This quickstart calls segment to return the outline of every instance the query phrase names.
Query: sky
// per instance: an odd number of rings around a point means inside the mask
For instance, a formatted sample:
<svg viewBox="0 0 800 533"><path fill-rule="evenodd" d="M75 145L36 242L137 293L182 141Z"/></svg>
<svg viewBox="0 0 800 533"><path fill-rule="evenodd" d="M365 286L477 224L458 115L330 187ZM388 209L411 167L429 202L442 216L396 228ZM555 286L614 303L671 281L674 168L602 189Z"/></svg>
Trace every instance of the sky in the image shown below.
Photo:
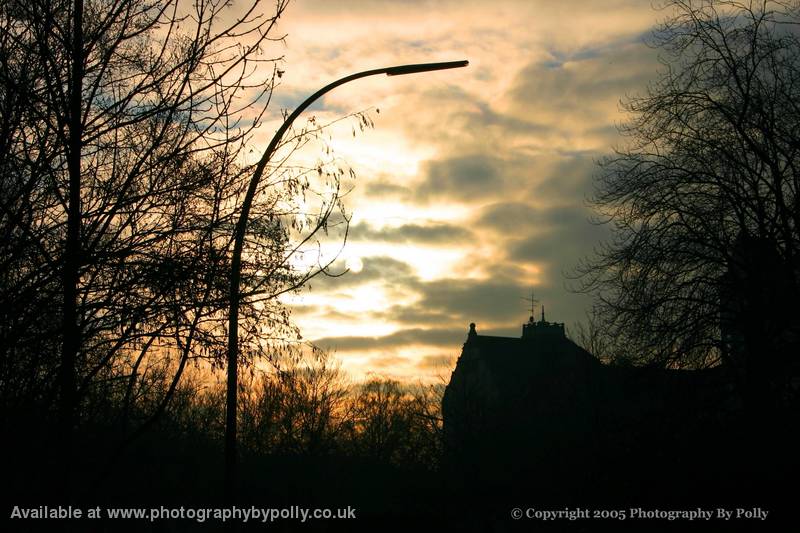
<svg viewBox="0 0 800 533"><path fill-rule="evenodd" d="M289 5L277 29L287 36L281 47L283 77L273 96L271 116L262 129L266 139L278 126L281 108L289 110L326 83L354 72L393 65L468 59L468 68L396 77L377 76L349 83L328 94L307 113L324 122L366 109L375 126L353 134L353 120L341 122L326 132L336 156L355 171L356 179L347 181L346 207L352 216L347 241L334 266L346 275L316 278L298 294L284 299L306 339L331 352L357 378L372 375L408 381L432 382L448 379L472 321L480 334L518 336L530 313L529 292L546 307L547 319L573 327L591 307L591 297L570 291L569 273L609 235L607 227L593 224L589 202L597 161L625 142L617 127L626 119L620 101L642 92L659 71L658 55L644 43L656 24L667 16L648 0L467 1L296 0Z"/></svg>

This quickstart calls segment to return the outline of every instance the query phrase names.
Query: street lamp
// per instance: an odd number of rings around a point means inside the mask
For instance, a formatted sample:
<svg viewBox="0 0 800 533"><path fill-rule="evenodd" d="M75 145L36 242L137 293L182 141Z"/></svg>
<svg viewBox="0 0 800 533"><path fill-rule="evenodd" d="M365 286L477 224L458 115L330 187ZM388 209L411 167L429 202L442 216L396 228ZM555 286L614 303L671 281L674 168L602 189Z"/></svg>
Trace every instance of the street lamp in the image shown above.
<svg viewBox="0 0 800 533"><path fill-rule="evenodd" d="M242 206L241 213L236 225L230 279L227 366L226 422L225 431L225 464L226 490L229 497L233 497L236 483L237 443L237 419L236 415L238 376L238 322L240 297L241 257L249 214L257 188L266 166L283 136L294 121L309 105L329 91L348 82L365 77L382 74L394 76L465 67L469 64L467 60L458 61L404 65L364 71L346 76L327 85L313 94L300 104L284 121L274 135L264 153L258 162L248 187Z"/></svg>

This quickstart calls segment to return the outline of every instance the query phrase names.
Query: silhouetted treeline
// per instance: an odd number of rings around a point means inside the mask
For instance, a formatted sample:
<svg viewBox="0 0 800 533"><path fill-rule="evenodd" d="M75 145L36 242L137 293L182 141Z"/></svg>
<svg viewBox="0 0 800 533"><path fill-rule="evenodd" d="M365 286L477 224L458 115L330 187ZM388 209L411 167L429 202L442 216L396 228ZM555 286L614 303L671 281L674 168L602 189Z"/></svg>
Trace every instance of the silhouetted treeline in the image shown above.
<svg viewBox="0 0 800 533"><path fill-rule="evenodd" d="M264 371L252 369L240 385L241 400L239 409L242 455L242 501L257 505L358 505L366 518L393 512L389 501L406 498L407 517L415 517L422 501L418 496L439 486L437 473L441 456L441 385L410 385L376 377L354 385L326 355L285 361L279 370ZM75 457L74 503L106 506L220 504L225 410L225 389L208 369L192 368L178 386L165 413L132 440L130 430L145 425L171 382L169 369L150 374L136 391L137 401L134 407L125 399L125 390L98 387L86 400L81 432L77 434ZM31 416L31 411L20 412L13 421L6 411L6 422L15 426L7 455L14 458L7 471L6 482L15 487L14 504L40 505L59 502L58 482L60 454L52 452L58 445L58 432ZM416 494L403 496L410 484L416 487ZM374 492L375 485L386 486L385 490Z"/></svg>

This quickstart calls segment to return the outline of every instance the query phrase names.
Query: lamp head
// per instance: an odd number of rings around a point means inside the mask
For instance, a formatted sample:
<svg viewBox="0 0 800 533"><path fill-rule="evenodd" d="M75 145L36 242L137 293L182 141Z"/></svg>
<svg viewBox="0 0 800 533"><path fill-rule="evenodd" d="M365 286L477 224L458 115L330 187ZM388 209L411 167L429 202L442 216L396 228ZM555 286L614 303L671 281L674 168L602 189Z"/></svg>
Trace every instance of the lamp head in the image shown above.
<svg viewBox="0 0 800 533"><path fill-rule="evenodd" d="M386 71L387 76L403 75L424 72L457 68L465 67L470 63L466 60L459 61L457 61L430 63L416 64L405 65L387 68Z"/></svg>

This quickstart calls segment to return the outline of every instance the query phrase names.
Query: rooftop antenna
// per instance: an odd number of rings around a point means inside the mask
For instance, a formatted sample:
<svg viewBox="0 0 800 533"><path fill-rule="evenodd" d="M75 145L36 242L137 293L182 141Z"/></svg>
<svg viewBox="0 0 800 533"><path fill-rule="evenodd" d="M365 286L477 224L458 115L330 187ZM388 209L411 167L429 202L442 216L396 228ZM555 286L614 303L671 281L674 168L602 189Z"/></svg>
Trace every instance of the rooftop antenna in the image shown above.
<svg viewBox="0 0 800 533"><path fill-rule="evenodd" d="M534 291L532 288L531 292L531 296L530 298L522 297L523 300L530 302L531 305L530 310L530 322L534 322L535 310L535 304L540 302L534 298Z"/></svg>

